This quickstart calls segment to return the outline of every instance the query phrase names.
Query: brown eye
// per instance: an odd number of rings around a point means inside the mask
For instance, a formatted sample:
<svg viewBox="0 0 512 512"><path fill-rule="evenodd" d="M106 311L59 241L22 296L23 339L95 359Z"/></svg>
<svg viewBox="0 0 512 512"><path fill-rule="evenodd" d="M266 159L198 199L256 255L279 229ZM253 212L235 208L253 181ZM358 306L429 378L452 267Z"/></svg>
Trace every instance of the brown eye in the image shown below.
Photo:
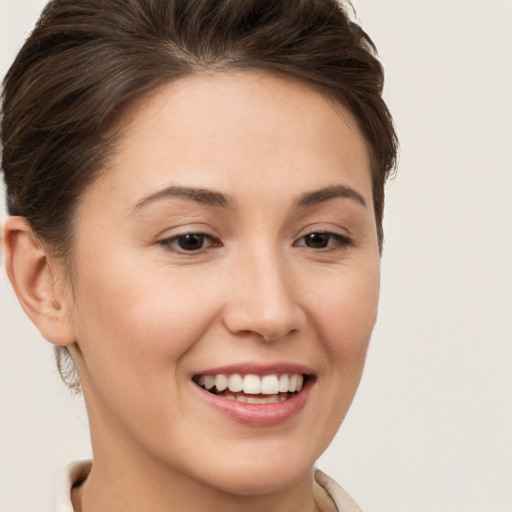
<svg viewBox="0 0 512 512"><path fill-rule="evenodd" d="M295 245L304 246L308 248L320 250L325 249L341 249L353 244L351 239L338 233L326 232L314 232L306 235L299 240Z"/></svg>
<svg viewBox="0 0 512 512"><path fill-rule="evenodd" d="M331 238L331 235L327 233L312 233L304 237L305 245L310 248L319 249L324 248L328 246Z"/></svg>
<svg viewBox="0 0 512 512"><path fill-rule="evenodd" d="M188 235L181 236L177 238L176 242L180 249L187 251L196 251L201 249L204 247L205 239L205 235L201 234L186 234Z"/></svg>
<svg viewBox="0 0 512 512"><path fill-rule="evenodd" d="M187 234L180 235L163 240L159 242L162 245L177 252L196 252L217 245L216 241L209 235L201 233L189 233Z"/></svg>

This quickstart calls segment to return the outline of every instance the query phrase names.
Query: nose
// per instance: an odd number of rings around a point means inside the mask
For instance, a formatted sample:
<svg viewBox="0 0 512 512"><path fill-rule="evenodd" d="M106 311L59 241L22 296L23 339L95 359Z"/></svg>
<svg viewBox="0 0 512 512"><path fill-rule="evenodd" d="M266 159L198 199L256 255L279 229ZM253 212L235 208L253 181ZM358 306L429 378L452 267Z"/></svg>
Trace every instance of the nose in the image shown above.
<svg viewBox="0 0 512 512"><path fill-rule="evenodd" d="M228 291L229 297L224 312L224 322L227 329L237 335L254 336L266 342L278 340L292 333L300 330L305 321L305 314L299 300L300 295L298 283L294 278L293 271L290 265L272 251L263 249L244 254L236 268L232 269L230 283Z"/></svg>

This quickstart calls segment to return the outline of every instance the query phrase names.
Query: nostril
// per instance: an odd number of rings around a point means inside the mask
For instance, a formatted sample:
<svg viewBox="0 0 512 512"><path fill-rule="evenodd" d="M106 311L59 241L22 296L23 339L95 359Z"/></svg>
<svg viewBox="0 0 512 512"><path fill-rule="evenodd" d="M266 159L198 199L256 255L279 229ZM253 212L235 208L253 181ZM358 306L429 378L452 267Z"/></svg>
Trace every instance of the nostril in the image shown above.
<svg viewBox="0 0 512 512"><path fill-rule="evenodd" d="M279 339L294 333L297 330L293 328L289 330L285 330L287 329L285 328L281 330L277 330L274 332L267 332L257 333L262 342L273 342L279 340Z"/></svg>

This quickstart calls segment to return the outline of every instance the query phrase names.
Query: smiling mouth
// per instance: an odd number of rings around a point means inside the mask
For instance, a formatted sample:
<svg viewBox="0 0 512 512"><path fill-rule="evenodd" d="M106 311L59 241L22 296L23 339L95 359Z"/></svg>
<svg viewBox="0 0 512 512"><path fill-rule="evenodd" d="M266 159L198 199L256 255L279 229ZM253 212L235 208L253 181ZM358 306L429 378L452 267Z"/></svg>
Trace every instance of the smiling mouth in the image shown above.
<svg viewBox="0 0 512 512"><path fill-rule="evenodd" d="M302 389L308 379L307 375L295 373L273 374L265 375L261 376L253 374L242 375L234 372L234 374L196 375L192 379L198 386L212 394L236 401L251 404L265 404L283 402L298 394Z"/></svg>

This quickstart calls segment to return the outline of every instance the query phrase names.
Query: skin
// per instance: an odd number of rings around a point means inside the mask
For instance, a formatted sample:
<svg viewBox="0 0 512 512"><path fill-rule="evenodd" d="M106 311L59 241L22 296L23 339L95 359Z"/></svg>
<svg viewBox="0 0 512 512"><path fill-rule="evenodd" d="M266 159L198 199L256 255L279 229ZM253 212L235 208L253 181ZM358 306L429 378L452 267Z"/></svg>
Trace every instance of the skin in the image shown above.
<svg viewBox="0 0 512 512"><path fill-rule="evenodd" d="M312 467L338 430L357 389L377 311L379 288L379 255L372 199L369 151L350 112L303 84L257 71L203 74L173 82L133 105L120 124L119 145L105 172L85 193L76 212L72 286L65 280L66 269L44 253L21 218L9 218L4 229L7 269L23 306L48 340L69 347L79 372L90 419L94 464L88 480L74 493L74 506L85 511L198 511L240 511L316 511L312 490ZM259 427L238 423L210 406L197 394L190 376L209 368L244 363L271 364L277 362L306 365L316 376L305 407L292 418L275 426ZM194 198L160 193L170 187L207 190L230 197L226 205L207 204ZM297 205L301 197L333 186L354 192ZM188 233L206 233L204 246L194 251L183 251L178 237ZM308 246L306 234L329 233L325 247Z"/></svg>

